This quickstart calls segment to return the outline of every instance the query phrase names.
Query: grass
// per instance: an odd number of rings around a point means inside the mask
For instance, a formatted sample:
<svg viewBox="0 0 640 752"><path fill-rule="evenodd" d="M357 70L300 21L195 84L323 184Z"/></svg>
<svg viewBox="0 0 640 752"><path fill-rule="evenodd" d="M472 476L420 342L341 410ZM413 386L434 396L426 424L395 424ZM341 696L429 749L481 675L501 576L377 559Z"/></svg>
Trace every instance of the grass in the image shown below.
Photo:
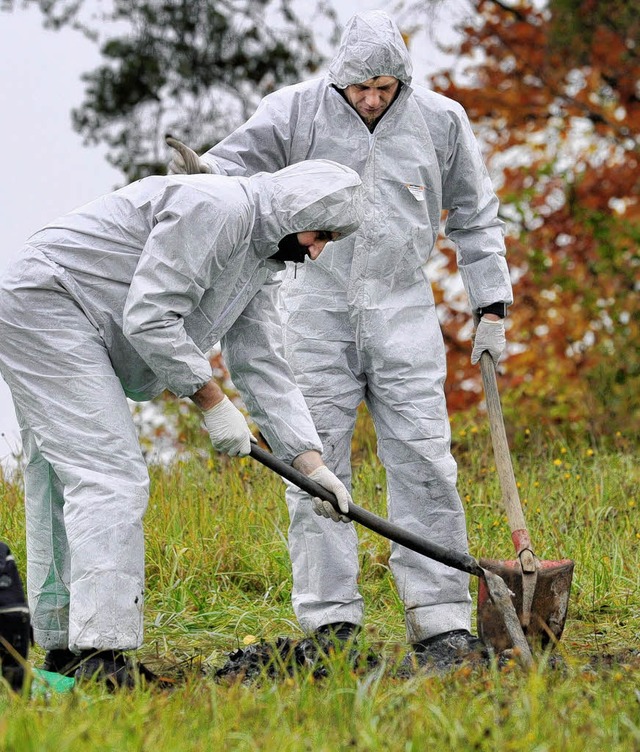
<svg viewBox="0 0 640 752"><path fill-rule="evenodd" d="M252 685L215 683L211 675L230 651L257 638L300 637L289 602L290 571L286 542L287 518L280 479L251 460L196 459L152 469L152 494L145 522L147 570L146 637L140 657L153 667L179 668L186 680L169 694L142 688L112 695L95 686L69 694L27 699L0 687L0 750L27 752L94 750L184 751L208 749L257 750L530 750L538 752L640 750L640 538L638 446L621 436L605 447L587 438L566 442L562 437L524 429L511 435L515 472L531 535L541 559L573 558L576 565L568 619L560 647L564 668L551 668L543 655L528 675L515 666L464 667L446 676L418 676L400 680L389 670L353 672L343 657L333 656L325 679L301 672L280 682L264 679ZM471 552L475 557L513 558L486 427L470 418L457 418L453 423L454 452L459 462L459 488L466 509ZM360 528L361 585L367 606L367 622L362 641L391 664L402 656L405 638L402 611L389 574L387 541ZM365 419L355 441L354 500L374 512L385 514L384 473L372 453L373 439ZM0 478L4 535L24 570L24 522L20 483ZM36 665L43 654L36 647L31 657Z"/></svg>

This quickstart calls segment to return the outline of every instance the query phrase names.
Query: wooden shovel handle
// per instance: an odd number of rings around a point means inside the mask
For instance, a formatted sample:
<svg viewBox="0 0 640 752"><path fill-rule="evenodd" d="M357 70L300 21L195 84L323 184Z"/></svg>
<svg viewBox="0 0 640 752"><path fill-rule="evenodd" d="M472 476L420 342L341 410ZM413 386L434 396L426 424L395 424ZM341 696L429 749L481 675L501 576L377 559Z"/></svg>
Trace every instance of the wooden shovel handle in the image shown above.
<svg viewBox="0 0 640 752"><path fill-rule="evenodd" d="M510 452L506 435L494 364L490 353L486 351L481 354L480 363L489 420L492 443L496 465L503 497L503 501L515 548L518 555L528 549L533 560L533 551L520 500L512 465Z"/></svg>

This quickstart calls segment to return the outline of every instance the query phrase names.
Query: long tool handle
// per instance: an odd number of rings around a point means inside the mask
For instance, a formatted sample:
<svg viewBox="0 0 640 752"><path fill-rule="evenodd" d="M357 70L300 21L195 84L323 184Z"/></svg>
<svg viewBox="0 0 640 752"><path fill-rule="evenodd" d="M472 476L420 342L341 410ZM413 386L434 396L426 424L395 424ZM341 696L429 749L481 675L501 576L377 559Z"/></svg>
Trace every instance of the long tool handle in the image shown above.
<svg viewBox="0 0 640 752"><path fill-rule="evenodd" d="M416 534L398 527L392 523L350 502L348 517L378 534L420 554L461 571L483 578L485 573L483 569L475 559L468 554L453 551L425 540ZM339 511L335 495L292 467L256 445L252 443L251 456L259 462L311 495L328 501Z"/></svg>
<svg viewBox="0 0 640 752"><path fill-rule="evenodd" d="M503 496L503 500L514 545L524 571L536 571L535 559L520 500L514 473L505 429L494 364L489 351L484 351L481 356L480 362L495 460Z"/></svg>

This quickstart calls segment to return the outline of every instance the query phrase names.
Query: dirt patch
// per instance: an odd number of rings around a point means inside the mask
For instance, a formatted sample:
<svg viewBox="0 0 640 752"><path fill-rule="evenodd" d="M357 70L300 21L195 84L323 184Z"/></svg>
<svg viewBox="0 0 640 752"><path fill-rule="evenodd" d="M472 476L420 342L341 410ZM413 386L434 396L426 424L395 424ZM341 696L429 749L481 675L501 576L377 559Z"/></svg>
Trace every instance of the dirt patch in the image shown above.
<svg viewBox="0 0 640 752"><path fill-rule="evenodd" d="M323 645L310 638L298 640L286 637L281 637L272 642L262 642L230 652L225 664L211 674L216 681L252 683L261 679L281 681L298 674L311 672L316 679L326 677L330 671L336 646ZM481 669L490 665L494 655L487 651L473 652L463 655L440 654L425 656L404 648L389 657L389 645L384 646L385 656L371 648L365 653L360 652L355 644L343 648L348 651L348 661L355 673L364 674L375 670L397 679L408 679L414 676L441 676L464 668ZM593 655L585 659L585 670L600 673L621 668L640 669L640 649L630 648L615 654ZM552 653L546 656L547 668L553 671L564 671L568 667L559 654ZM517 659L510 650L495 656L499 668L513 666Z"/></svg>
<svg viewBox="0 0 640 752"><path fill-rule="evenodd" d="M310 672L316 678L327 677L331 662L337 650L344 650L347 655L347 661L356 670L364 672L371 670L377 666L379 661L373 654L364 655L352 645L343 646L309 638L297 640L285 637L279 637L273 642L260 642L232 652L223 667L214 672L214 678L219 681L238 681L251 682L261 678L280 680L302 673Z"/></svg>

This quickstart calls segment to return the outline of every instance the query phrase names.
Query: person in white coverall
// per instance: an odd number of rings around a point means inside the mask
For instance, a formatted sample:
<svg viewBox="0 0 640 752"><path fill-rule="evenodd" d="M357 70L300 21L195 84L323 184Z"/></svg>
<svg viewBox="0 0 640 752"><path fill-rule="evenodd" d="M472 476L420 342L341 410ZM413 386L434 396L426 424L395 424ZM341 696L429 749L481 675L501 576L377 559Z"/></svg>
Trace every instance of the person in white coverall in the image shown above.
<svg viewBox="0 0 640 752"><path fill-rule="evenodd" d="M246 178L204 175L149 177L100 198L51 223L30 237L21 255L0 281L0 370L11 390L24 445L28 594L36 642L47 650L44 668L85 678L94 674L116 684L131 684L132 664L122 652L140 647L143 634L144 562L142 518L148 501L148 474L126 398L146 401L168 389L179 397L190 397L200 408L214 448L231 455L248 455L251 435L245 419L214 381L207 353L219 340L232 377L251 415L276 454L348 502L349 491L322 463L322 446L303 397L284 358L278 304L279 272L284 268L283 258L317 259L328 240L354 232L363 216L363 187L353 170L324 159Z"/></svg>
<svg viewBox="0 0 640 752"><path fill-rule="evenodd" d="M347 24L340 46L324 77L289 86L264 97L253 117L201 157L199 171L239 176L274 170L312 158L328 157L353 168L361 175L368 195L364 221L356 233L333 244L317 263L294 273L290 264L282 289L285 312L285 351L321 436L326 464L349 486L351 480L350 449L358 405L364 400L375 423L378 453L387 473L388 517L397 524L455 551L467 551L465 517L456 486L457 466L450 452L450 431L443 388L447 359L426 266L438 235L442 209L448 210L445 233L456 244L459 270L477 321L472 363L487 349L496 362L505 347L504 316L512 295L497 199L467 117L461 105L412 82L410 56L397 26L384 12L357 13ZM335 525L323 516L339 517L332 510L315 501L316 517L303 493L291 487L286 493L290 512L289 544L293 570L293 608L304 631L315 633L331 631L346 640L363 623L363 601L357 585L358 559L355 526ZM393 544L390 565L405 611L407 637L417 653L426 654L433 648L455 656L477 649L479 642L470 632L471 603L466 575ZM169 171L185 171L184 161L176 155Z"/></svg>

